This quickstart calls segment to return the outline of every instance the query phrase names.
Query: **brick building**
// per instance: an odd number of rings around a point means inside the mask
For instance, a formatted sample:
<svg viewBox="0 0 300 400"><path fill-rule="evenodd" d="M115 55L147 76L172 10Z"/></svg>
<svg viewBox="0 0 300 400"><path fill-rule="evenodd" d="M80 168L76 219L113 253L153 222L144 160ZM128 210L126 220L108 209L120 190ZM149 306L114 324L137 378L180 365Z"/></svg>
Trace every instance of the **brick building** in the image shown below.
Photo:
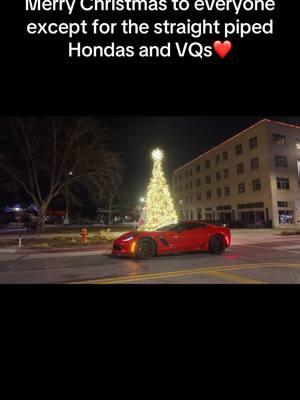
<svg viewBox="0 0 300 400"><path fill-rule="evenodd" d="M269 120L263 120L254 125L180 167L173 172L173 192L176 208L180 219L202 219L214 221L231 222L238 226L272 226L276 228L300 226L300 127Z"/></svg>

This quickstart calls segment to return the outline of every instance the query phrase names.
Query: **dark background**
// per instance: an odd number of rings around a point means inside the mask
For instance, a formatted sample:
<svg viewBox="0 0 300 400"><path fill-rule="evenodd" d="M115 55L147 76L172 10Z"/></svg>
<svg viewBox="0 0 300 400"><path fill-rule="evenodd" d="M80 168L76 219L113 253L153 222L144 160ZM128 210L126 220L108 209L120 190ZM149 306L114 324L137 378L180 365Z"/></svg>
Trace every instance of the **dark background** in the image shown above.
<svg viewBox="0 0 300 400"><path fill-rule="evenodd" d="M297 115L299 107L296 100L299 89L299 62L298 58L299 20L299 3L277 0L277 10L275 14L275 34L273 38L267 37L253 36L243 39L232 38L233 50L226 59L222 60L216 55L205 61L189 58L182 60L163 59L153 60L112 60L94 59L76 60L68 59L66 41L62 39L29 37L25 35L25 23L34 20L33 15L25 12L25 1L6 2L1 5L1 34L0 38L2 50L1 67L2 72L1 103L1 115L15 114L72 115L84 114L101 116L106 115L194 115L198 116L231 115ZM149 21L151 16L141 14L139 19ZM37 15L36 19L47 21L46 13L42 17ZM260 20L258 13L252 13L252 19ZM54 14L50 13L48 18L55 19ZM268 19L271 13L266 13L264 19ZM89 18L100 17L97 13ZM114 18L107 14L107 19Z"/></svg>

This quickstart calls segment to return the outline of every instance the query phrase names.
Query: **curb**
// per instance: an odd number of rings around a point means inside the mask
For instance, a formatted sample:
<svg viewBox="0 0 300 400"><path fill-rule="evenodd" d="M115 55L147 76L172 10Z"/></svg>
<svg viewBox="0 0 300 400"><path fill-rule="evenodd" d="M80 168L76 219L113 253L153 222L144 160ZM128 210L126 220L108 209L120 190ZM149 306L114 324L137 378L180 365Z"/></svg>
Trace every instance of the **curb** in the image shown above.
<svg viewBox="0 0 300 400"><path fill-rule="evenodd" d="M93 252L97 252L101 251L104 253L110 253L111 251L111 246L107 247L101 247L97 246L99 247L81 248L66 248L54 249L56 248L50 249L21 249L17 248L11 249L0 248L0 255L1 253L10 254L17 254L21 255L30 254L51 254L68 253Z"/></svg>

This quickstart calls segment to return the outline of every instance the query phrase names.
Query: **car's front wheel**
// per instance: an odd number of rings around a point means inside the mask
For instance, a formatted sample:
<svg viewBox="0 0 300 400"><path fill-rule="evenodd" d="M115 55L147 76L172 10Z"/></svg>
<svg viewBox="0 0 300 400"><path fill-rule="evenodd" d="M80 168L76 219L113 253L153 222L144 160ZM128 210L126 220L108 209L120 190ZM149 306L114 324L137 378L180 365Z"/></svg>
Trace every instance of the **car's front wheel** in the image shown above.
<svg viewBox="0 0 300 400"><path fill-rule="evenodd" d="M225 250L226 246L224 238L222 235L215 235L211 238L209 246L210 250L213 254L222 254Z"/></svg>
<svg viewBox="0 0 300 400"><path fill-rule="evenodd" d="M155 245L152 240L148 239L143 239L138 242L136 253L136 257L139 258L144 259L148 259L154 256L155 254Z"/></svg>

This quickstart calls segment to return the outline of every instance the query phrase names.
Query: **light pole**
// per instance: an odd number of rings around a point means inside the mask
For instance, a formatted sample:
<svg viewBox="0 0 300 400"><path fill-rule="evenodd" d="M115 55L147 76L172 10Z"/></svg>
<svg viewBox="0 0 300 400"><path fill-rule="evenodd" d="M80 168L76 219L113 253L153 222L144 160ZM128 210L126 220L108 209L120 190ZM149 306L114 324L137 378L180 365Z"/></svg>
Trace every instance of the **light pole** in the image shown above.
<svg viewBox="0 0 300 400"><path fill-rule="evenodd" d="M69 184L67 181L66 188L66 213L64 221L64 224L67 225L70 223L69 218ZM68 176L72 176L74 172L70 171L68 172Z"/></svg>

